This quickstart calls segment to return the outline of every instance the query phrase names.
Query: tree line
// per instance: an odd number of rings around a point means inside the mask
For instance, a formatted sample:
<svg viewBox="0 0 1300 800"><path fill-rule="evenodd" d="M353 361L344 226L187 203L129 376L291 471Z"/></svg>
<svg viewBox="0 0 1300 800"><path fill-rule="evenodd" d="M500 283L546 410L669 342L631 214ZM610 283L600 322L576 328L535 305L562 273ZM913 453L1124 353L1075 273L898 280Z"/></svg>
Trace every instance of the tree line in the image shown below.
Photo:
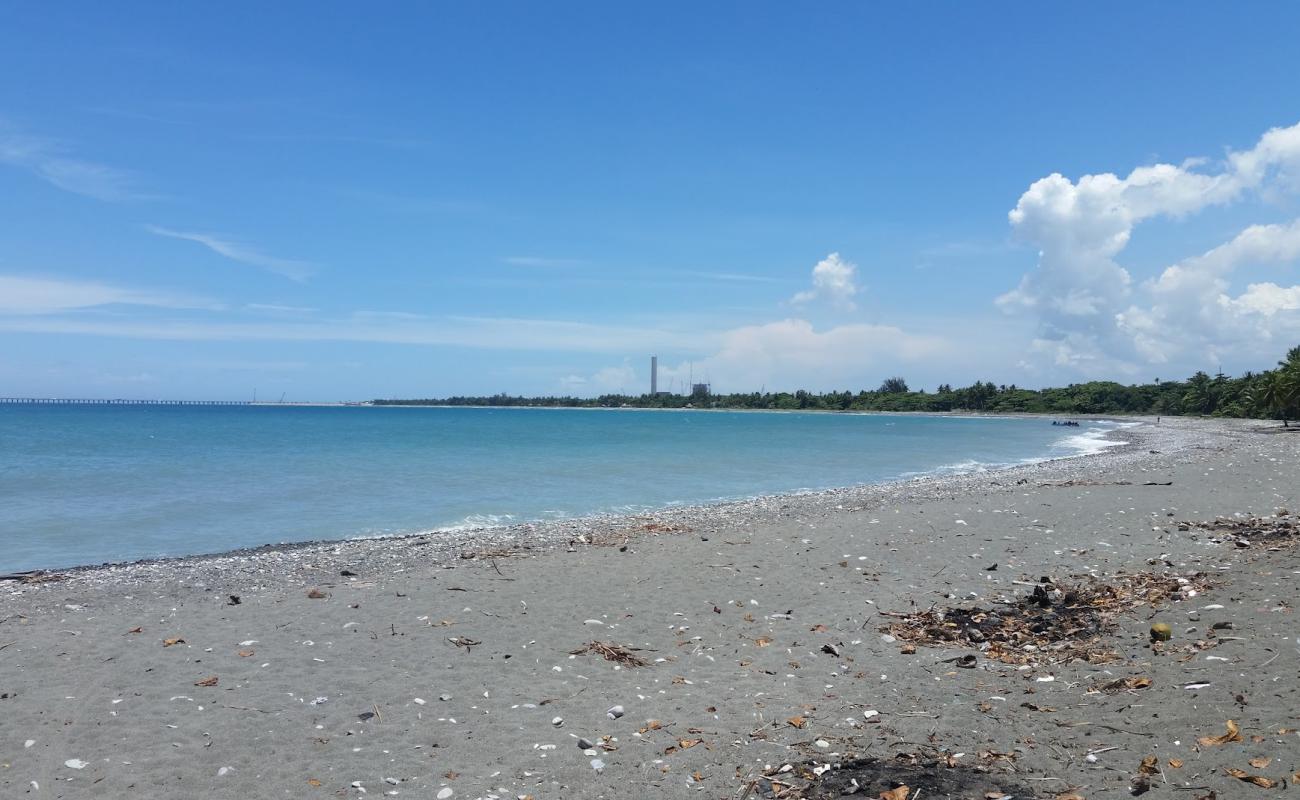
<svg viewBox="0 0 1300 800"><path fill-rule="evenodd" d="M979 381L965 388L942 384L933 392L911 390L903 377L887 377L876 390L815 392L808 391L678 395L665 393L636 395L608 394L592 398L561 396L531 397L506 395L374 400L375 405L498 406L555 407L713 408L722 409L933 412L974 411L989 413L1026 412L1067 415L1100 414L1204 415L1292 420L1300 416L1300 346L1292 347L1275 369L1233 377L1200 371L1183 381L1163 381L1129 386L1110 381L1093 381L1056 388L1028 389Z"/></svg>

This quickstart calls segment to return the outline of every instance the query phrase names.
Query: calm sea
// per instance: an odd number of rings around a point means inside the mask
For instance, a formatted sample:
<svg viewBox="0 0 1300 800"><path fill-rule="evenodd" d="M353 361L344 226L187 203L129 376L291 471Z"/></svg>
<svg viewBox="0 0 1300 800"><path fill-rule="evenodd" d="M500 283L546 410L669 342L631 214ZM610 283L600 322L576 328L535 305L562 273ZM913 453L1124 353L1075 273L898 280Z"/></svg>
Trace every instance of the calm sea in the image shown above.
<svg viewBox="0 0 1300 800"><path fill-rule="evenodd" d="M1086 422L1083 428L1060 428L1040 419L927 417L830 414L444 408L51 406L0 406L0 572L211 552L271 543L402 534L437 529L639 510L772 493L864 484L931 472L968 470L1077 454L1105 446L1099 437L1114 424Z"/></svg>

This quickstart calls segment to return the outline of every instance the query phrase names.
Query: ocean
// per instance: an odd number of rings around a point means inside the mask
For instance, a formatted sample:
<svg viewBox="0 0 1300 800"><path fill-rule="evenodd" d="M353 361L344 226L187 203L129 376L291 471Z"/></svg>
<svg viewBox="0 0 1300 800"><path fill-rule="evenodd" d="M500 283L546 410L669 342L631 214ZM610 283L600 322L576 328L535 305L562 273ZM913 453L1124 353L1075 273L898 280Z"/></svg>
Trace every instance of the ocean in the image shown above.
<svg viewBox="0 0 1300 800"><path fill-rule="evenodd" d="M670 506L865 484L934 473L958 472L1093 452L1109 445L1103 436L1118 423L1086 422L1079 428L1054 427L1044 419L854 414L494 408L81 406L0 406L0 572L206 553L275 543L371 537L609 513L628 513Z"/></svg>

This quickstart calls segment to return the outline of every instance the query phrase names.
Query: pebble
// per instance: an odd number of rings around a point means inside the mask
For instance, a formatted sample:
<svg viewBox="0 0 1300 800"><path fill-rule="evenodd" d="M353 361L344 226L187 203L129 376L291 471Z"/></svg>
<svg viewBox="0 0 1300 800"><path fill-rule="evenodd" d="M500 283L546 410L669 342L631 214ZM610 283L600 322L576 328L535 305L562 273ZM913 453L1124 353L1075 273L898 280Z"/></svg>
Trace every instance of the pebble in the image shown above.
<svg viewBox="0 0 1300 800"><path fill-rule="evenodd" d="M73 758L65 761L65 766L72 769L80 770L87 766L88 762Z"/></svg>
<svg viewBox="0 0 1300 800"><path fill-rule="evenodd" d="M594 748L594 744L588 740L584 738L579 738L577 741L577 745L579 749L584 750L589 750Z"/></svg>
<svg viewBox="0 0 1300 800"><path fill-rule="evenodd" d="M449 694L443 694L439 696L439 701L448 701L452 699L452 696Z"/></svg>
<svg viewBox="0 0 1300 800"><path fill-rule="evenodd" d="M598 772L602 771L606 767L605 762L598 758L591 760L591 764L592 768Z"/></svg>
<svg viewBox="0 0 1300 800"><path fill-rule="evenodd" d="M217 772L217 777L223 777L229 773L232 768L228 766L222 766Z"/></svg>
<svg viewBox="0 0 1300 800"><path fill-rule="evenodd" d="M446 800L452 796L454 792L450 787L445 787L438 792L436 796L437 800Z"/></svg>
<svg viewBox="0 0 1300 800"><path fill-rule="evenodd" d="M621 705L615 705L607 710L607 716L611 719L617 719L621 717L625 714L625 708Z"/></svg>
<svg viewBox="0 0 1300 800"><path fill-rule="evenodd" d="M25 741L24 746L25 749L33 746L37 741L29 739Z"/></svg>
<svg viewBox="0 0 1300 800"><path fill-rule="evenodd" d="M559 728L558 727L562 726L564 721L562 717L556 716L551 720L551 724L555 727Z"/></svg>

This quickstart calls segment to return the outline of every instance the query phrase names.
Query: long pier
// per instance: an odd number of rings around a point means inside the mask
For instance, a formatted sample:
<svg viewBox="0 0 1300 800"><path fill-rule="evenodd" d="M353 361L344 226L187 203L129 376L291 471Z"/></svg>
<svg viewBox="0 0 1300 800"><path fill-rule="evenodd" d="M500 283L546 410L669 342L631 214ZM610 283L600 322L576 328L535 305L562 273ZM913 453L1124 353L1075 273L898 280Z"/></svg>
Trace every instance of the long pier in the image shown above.
<svg viewBox="0 0 1300 800"><path fill-rule="evenodd" d="M139 405L162 406L249 406L255 404L250 401L216 400L175 400L153 399L112 399L0 397L0 405Z"/></svg>

